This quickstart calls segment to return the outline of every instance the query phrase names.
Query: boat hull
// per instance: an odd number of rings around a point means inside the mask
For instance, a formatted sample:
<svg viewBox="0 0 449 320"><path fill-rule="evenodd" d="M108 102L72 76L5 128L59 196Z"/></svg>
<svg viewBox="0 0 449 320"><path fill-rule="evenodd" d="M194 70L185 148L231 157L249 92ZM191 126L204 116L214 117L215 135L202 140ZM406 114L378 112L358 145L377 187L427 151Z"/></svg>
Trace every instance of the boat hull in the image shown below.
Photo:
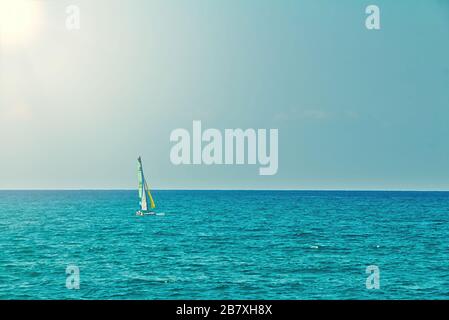
<svg viewBox="0 0 449 320"><path fill-rule="evenodd" d="M155 215L156 213L151 211L147 212L141 211L140 210L135 213L137 214L135 215L140 216Z"/></svg>

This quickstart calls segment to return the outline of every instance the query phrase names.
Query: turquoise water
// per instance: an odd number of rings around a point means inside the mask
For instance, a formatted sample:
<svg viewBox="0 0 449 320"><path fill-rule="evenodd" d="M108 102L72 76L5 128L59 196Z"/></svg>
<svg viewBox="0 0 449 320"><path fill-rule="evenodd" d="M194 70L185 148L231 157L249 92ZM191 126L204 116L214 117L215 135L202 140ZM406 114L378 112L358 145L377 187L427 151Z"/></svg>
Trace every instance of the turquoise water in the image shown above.
<svg viewBox="0 0 449 320"><path fill-rule="evenodd" d="M137 200L135 191L0 191L0 299L283 299L449 299L449 193L387 192L236 191L154 191L154 197L165 216L135 217ZM80 270L80 290L66 289L66 265L77 265ZM376 264L380 270L380 290L366 290L366 268Z"/></svg>

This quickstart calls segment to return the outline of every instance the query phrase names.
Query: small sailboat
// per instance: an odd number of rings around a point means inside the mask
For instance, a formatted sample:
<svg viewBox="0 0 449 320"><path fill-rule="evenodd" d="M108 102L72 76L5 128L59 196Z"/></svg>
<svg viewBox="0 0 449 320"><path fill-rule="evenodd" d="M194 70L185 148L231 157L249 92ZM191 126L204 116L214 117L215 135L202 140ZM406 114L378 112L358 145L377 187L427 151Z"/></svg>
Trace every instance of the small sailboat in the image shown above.
<svg viewBox="0 0 449 320"><path fill-rule="evenodd" d="M139 155L138 162L138 179L139 183L138 187L140 203L140 210L136 211L136 215L141 216L150 215L154 215L155 213L153 210L156 206L150 191L147 184L144 174L143 169L141 157Z"/></svg>

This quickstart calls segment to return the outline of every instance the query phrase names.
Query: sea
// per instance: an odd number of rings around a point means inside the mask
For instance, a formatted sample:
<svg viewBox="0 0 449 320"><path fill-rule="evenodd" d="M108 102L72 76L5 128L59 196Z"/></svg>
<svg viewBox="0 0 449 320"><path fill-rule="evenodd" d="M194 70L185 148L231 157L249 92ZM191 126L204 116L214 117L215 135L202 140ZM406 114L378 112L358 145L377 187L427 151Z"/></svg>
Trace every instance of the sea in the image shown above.
<svg viewBox="0 0 449 320"><path fill-rule="evenodd" d="M159 215L141 217L135 215L138 205L137 192L128 190L115 191L0 191L0 299L306 299L449 299L449 192L283 191L181 191L157 190L153 192Z"/></svg>

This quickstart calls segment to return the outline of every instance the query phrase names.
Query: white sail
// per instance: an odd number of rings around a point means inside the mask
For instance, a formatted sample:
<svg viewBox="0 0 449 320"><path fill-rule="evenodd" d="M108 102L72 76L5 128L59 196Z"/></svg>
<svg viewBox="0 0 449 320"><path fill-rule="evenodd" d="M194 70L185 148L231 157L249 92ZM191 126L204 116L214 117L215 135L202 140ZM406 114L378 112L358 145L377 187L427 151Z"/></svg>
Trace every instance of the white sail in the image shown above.
<svg viewBox="0 0 449 320"><path fill-rule="evenodd" d="M139 187L138 189L139 193L141 212L145 212L149 210L149 206L152 210L153 209L155 208L155 204L151 194L144 176L141 159L139 156L138 161L138 173Z"/></svg>
<svg viewBox="0 0 449 320"><path fill-rule="evenodd" d="M141 202L141 210L143 211L147 211L148 209L147 193L145 189L145 185L143 182L142 187L141 195L142 193Z"/></svg>

